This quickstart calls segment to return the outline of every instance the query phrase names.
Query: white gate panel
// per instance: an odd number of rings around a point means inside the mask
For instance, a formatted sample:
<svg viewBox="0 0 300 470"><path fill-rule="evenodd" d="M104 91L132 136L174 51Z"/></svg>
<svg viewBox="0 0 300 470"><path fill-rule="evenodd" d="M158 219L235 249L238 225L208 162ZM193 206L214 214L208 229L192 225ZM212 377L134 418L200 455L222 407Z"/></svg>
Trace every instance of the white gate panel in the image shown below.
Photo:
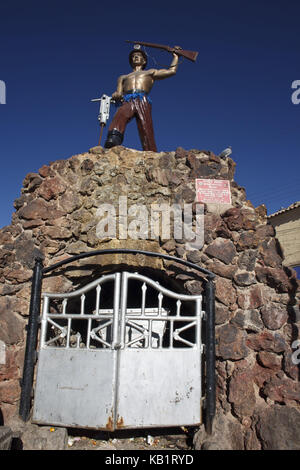
<svg viewBox="0 0 300 470"><path fill-rule="evenodd" d="M33 414L33 422L41 424L49 424L70 427L80 427L105 429L112 428L114 418L113 414L115 397L116 351L104 350L98 351L78 349L74 350L54 349L45 349L40 352L38 368L38 379L35 391L35 400Z"/></svg>
<svg viewBox="0 0 300 470"><path fill-rule="evenodd" d="M120 288L120 273L106 275L82 288L71 293L61 294L43 294L44 298L42 324L33 414L33 422L41 424L49 424L73 427L81 427L113 430L115 423L115 395L117 352L115 347L117 343ZM113 309L100 311L102 285L108 281L114 281ZM95 307L93 314L86 314L85 305L86 293L96 288ZM67 312L69 299L79 298L80 312L76 314ZM50 313L50 299L62 300L61 311L57 313ZM74 335L73 324L77 321L81 324L86 333L85 344L80 333ZM99 348L91 344L94 340Z"/></svg>
<svg viewBox="0 0 300 470"><path fill-rule="evenodd" d="M201 384L199 379L201 370L201 356L198 349L183 349L174 354L174 350L162 350L124 349L120 356L117 387L118 391L117 406L118 415L117 420L124 428L163 427L168 427L186 425L195 425L201 423Z"/></svg>

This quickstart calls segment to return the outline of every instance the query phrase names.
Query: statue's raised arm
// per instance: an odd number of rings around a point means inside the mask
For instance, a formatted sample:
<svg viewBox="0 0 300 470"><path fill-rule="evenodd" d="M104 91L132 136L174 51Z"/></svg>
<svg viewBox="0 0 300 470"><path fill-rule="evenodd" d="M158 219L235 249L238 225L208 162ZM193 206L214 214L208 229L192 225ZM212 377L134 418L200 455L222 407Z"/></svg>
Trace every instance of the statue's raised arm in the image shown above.
<svg viewBox="0 0 300 470"><path fill-rule="evenodd" d="M162 69L154 70L153 76L154 80L161 80L167 78L176 74L178 66L179 56L174 51L173 55L173 59L171 64L168 69Z"/></svg>

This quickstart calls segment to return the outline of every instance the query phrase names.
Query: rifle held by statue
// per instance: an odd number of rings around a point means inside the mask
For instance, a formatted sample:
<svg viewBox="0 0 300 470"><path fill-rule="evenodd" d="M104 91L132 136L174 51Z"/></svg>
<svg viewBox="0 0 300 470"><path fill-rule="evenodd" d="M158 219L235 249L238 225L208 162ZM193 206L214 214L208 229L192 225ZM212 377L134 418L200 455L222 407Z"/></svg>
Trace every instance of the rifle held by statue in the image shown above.
<svg viewBox="0 0 300 470"><path fill-rule="evenodd" d="M142 45L148 47L156 48L160 49L165 50L171 53L176 53L176 54L194 62L195 62L199 52L193 51L184 50L177 46L173 47L157 44L145 42L136 41L132 41L126 40L126 42L136 44Z"/></svg>

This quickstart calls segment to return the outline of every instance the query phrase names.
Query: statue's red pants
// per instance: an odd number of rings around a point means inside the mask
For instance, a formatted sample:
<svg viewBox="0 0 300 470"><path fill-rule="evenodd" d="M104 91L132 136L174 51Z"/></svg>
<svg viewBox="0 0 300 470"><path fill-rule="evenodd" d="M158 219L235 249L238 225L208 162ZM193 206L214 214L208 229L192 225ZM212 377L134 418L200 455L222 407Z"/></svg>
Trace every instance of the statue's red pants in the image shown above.
<svg viewBox="0 0 300 470"><path fill-rule="evenodd" d="M151 110L152 106L148 101L146 97L133 99L128 102L124 102L119 108L114 116L110 125L108 131L112 131L114 129L118 130L122 134L124 134L126 126L134 116L136 118L139 134L143 149L143 150L157 152L154 134Z"/></svg>

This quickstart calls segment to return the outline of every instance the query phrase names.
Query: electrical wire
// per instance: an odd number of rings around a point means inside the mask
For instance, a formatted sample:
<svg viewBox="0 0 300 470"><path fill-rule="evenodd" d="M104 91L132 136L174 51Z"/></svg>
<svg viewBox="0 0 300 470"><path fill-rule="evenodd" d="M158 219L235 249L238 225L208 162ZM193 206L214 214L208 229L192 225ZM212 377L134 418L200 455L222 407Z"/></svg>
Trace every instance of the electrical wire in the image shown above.
<svg viewBox="0 0 300 470"><path fill-rule="evenodd" d="M278 205L281 204L281 209L285 209L294 203L299 201L299 197L298 192L297 193L279 194L278 195L274 194L269 196L261 197L260 197L253 195L251 197L251 194L247 193L247 198L251 200L252 201L260 201L263 203L269 202L278 201ZM286 201L291 201L286 207L282 207L283 200Z"/></svg>
<svg viewBox="0 0 300 470"><path fill-rule="evenodd" d="M293 189L290 185L288 188L278 188L277 190L273 190L271 189L263 193L256 192L252 194L255 194L257 198L276 196L276 195L285 193L286 194L293 194L297 193L299 198L300 196L299 192L300 192L299 188L295 187ZM251 191L247 191L247 193L252 193L252 189Z"/></svg>
<svg viewBox="0 0 300 470"><path fill-rule="evenodd" d="M295 189L299 188L299 192L300 192L300 188L299 183L300 183L299 178L294 179L296 180L291 180L288 182L276 186L272 186L268 189L264 187L263 191L259 191L255 190L255 193L257 197L269 196L270 192L272 194L277 193L288 190L293 186Z"/></svg>
<svg viewBox="0 0 300 470"><path fill-rule="evenodd" d="M156 59L148 53L145 46L143 46L143 49L147 56L148 57L153 61L154 65L160 67L169 68L170 66L171 65L166 65L158 63ZM184 59L182 56L178 63L179 66L182 62L183 64Z"/></svg>

